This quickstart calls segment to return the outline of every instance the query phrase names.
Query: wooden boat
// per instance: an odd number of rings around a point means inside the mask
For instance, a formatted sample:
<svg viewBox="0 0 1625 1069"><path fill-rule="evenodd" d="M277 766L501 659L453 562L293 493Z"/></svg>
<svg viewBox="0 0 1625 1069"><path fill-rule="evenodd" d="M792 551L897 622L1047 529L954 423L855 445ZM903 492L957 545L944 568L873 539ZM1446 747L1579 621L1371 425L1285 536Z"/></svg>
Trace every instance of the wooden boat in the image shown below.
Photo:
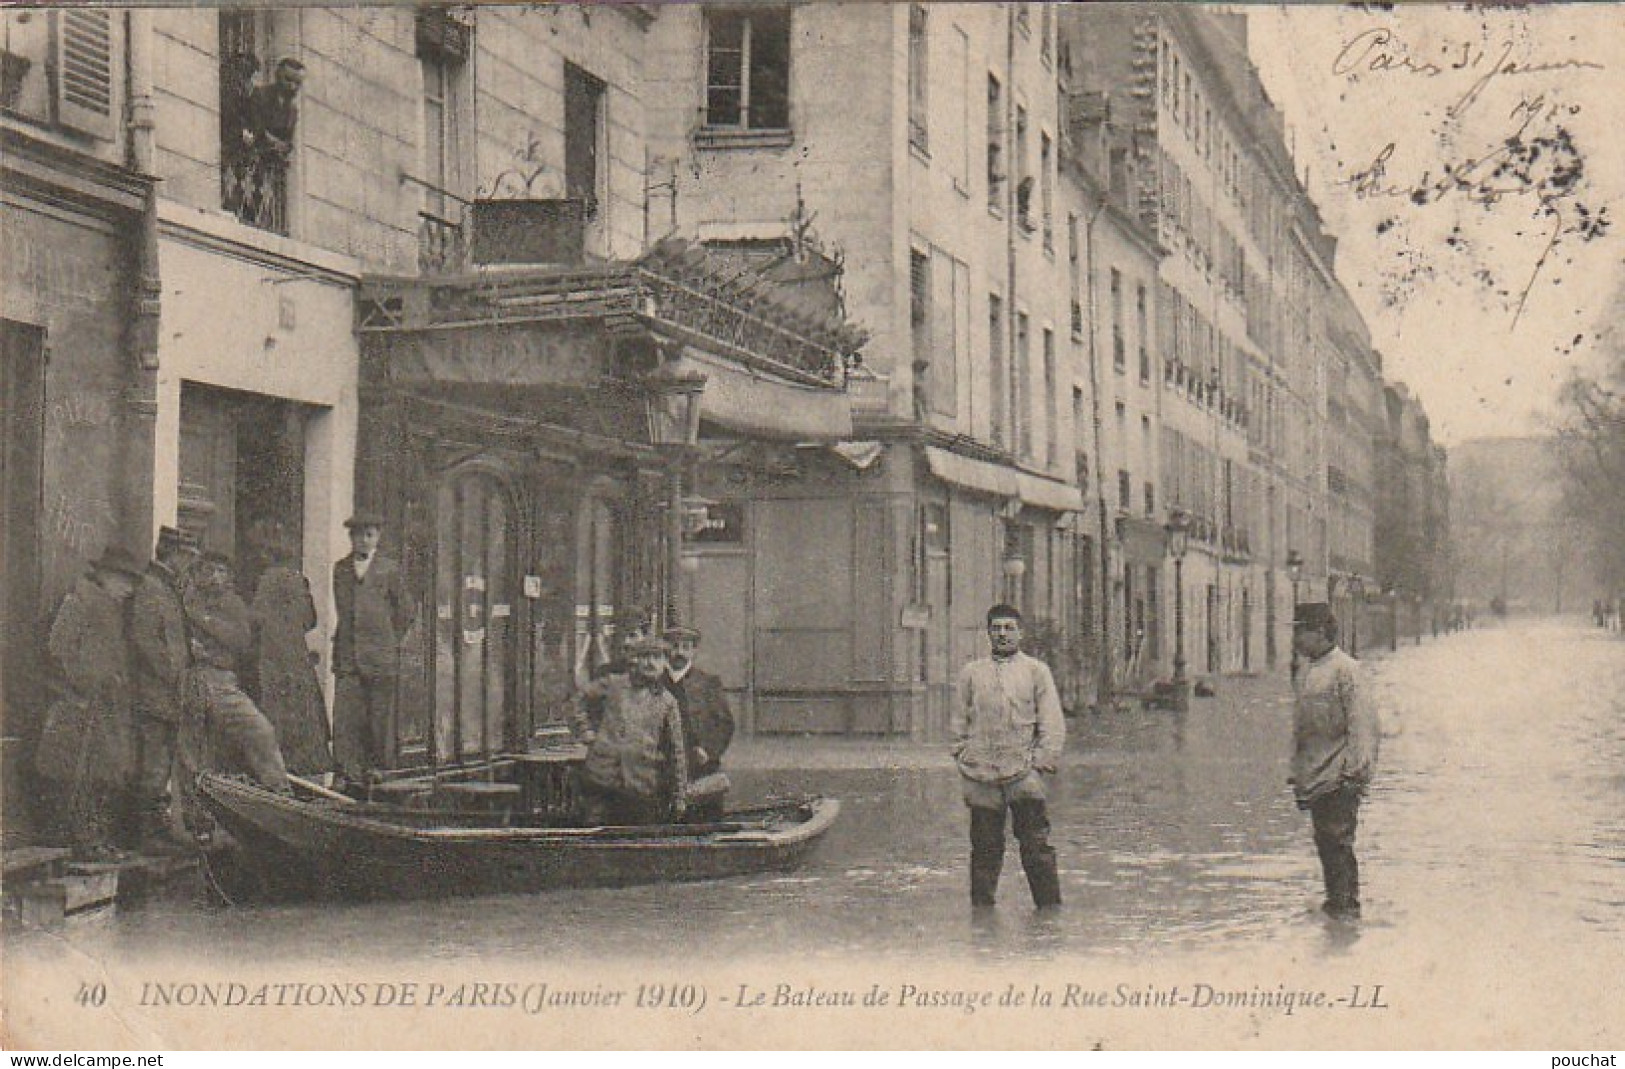
<svg viewBox="0 0 1625 1069"><path fill-rule="evenodd" d="M548 808L447 808L444 797L508 793L479 788L508 786L487 770L488 779L467 779L461 792L453 782L397 791L409 804L350 800L308 784L297 784L294 796L276 794L242 778L206 773L197 781L201 802L236 842L236 860L258 877L257 888L275 893L356 898L412 898L536 892L557 889L713 879L794 868L810 853L838 816L839 802L824 797L789 801L731 811L718 823L601 827L554 826L538 822L549 817ZM438 804L424 804L427 790Z"/></svg>

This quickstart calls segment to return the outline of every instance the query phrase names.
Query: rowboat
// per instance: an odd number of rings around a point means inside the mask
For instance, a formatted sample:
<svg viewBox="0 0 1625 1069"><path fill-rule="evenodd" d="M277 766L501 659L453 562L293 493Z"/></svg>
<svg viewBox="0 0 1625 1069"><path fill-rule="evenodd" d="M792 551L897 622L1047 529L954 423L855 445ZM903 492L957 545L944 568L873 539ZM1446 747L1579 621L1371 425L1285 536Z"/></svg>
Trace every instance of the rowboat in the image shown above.
<svg viewBox="0 0 1625 1069"><path fill-rule="evenodd" d="M733 810L714 823L576 827L537 823L548 815L541 809L468 809L424 804L421 795L405 803L350 800L308 784L296 784L293 796L272 792L241 777L204 773L196 784L201 802L235 842L236 864L259 877L257 885L284 894L347 898L416 898L540 892L558 889L706 880L792 869L806 858L838 817L838 800L814 797ZM439 791L454 794L449 783Z"/></svg>

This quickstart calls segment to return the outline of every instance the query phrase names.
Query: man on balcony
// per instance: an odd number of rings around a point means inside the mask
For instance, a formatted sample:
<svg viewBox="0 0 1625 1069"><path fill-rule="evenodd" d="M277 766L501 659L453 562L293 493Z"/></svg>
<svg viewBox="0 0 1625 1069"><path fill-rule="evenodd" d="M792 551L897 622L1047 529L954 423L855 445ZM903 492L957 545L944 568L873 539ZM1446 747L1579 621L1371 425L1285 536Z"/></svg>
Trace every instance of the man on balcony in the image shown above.
<svg viewBox="0 0 1625 1069"><path fill-rule="evenodd" d="M254 88L249 98L249 112L256 148L262 158L269 157L285 162L291 154L298 117L297 97L305 77L305 66L298 60L287 56L278 62L273 82Z"/></svg>

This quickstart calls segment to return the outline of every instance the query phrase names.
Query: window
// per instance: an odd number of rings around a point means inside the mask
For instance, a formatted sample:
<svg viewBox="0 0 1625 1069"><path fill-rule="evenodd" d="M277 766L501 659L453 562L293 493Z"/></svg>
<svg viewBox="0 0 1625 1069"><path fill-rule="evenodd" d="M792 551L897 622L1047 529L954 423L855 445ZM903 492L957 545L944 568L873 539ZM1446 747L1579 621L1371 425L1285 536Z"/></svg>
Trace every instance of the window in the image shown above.
<svg viewBox="0 0 1625 1069"><path fill-rule="evenodd" d="M1027 114L1025 106L1017 104L1015 116L1015 137L1012 149L1017 176L1016 197L1016 211L1018 222L1023 230L1030 233L1034 227L1031 211L1031 198L1034 182L1027 156Z"/></svg>
<svg viewBox="0 0 1625 1069"><path fill-rule="evenodd" d="M928 92L929 70L928 39L928 10L924 3L912 3L909 12L909 130L910 146L924 152L929 152L928 119Z"/></svg>
<svg viewBox="0 0 1625 1069"><path fill-rule="evenodd" d="M1139 283L1136 288L1137 338L1139 357L1139 376L1142 384L1149 384L1151 377L1151 359L1149 341L1149 319L1147 303L1147 291L1144 283Z"/></svg>
<svg viewBox="0 0 1625 1069"><path fill-rule="evenodd" d="M988 77L987 95L986 150L988 205L991 211L1002 211L1004 195L1005 167L1003 156L1003 97L1001 83L991 72Z"/></svg>
<svg viewBox="0 0 1625 1069"><path fill-rule="evenodd" d="M1046 250L1053 252L1054 247L1053 218L1052 140L1048 132L1041 132L1040 145L1040 171L1042 227L1043 245Z"/></svg>
<svg viewBox="0 0 1625 1069"><path fill-rule="evenodd" d="M0 20L0 109L43 123L52 122L64 129L103 140L112 140L117 132L118 91L122 20L109 10L67 7L51 12L21 8L9 9Z"/></svg>
<svg viewBox="0 0 1625 1069"><path fill-rule="evenodd" d="M1115 370L1123 372L1126 368L1126 356L1123 326L1122 289L1122 275L1116 267L1110 270L1110 298L1112 322L1112 337L1113 365Z"/></svg>
<svg viewBox="0 0 1625 1069"><path fill-rule="evenodd" d="M1154 518L1156 510L1155 488L1152 482L1146 481L1143 485L1144 513L1147 518Z"/></svg>
<svg viewBox="0 0 1625 1069"><path fill-rule="evenodd" d="M1075 213L1068 213L1067 224L1070 297L1070 328L1073 339L1081 340L1084 332L1083 311L1080 288L1081 278L1079 219Z"/></svg>
<svg viewBox="0 0 1625 1069"><path fill-rule="evenodd" d="M218 15L219 51L218 89L219 95L221 206L247 225L280 234L288 234L288 175L295 149L298 114L297 99L304 76L304 66L290 55L278 55L273 40L277 12L262 10L222 10Z"/></svg>
<svg viewBox="0 0 1625 1069"><path fill-rule="evenodd" d="M714 128L781 131L790 129L789 102L790 9L709 8L705 11L706 36L706 126Z"/></svg>
<svg viewBox="0 0 1625 1069"><path fill-rule="evenodd" d="M1002 300L997 294L989 297L989 334L991 414L991 439L994 444L1000 446L1004 445L1006 416L1006 402L1008 386L1005 362L1005 347Z"/></svg>
<svg viewBox="0 0 1625 1069"><path fill-rule="evenodd" d="M910 316L914 380L914 401L916 418L923 418L930 398L930 383L928 377L932 362L931 313L931 281L930 260L927 254L917 249L912 249L910 255Z"/></svg>
<svg viewBox="0 0 1625 1069"><path fill-rule="evenodd" d="M1118 485L1119 507L1122 511L1127 512L1132 510L1132 480L1130 472L1125 469L1118 469Z"/></svg>
<svg viewBox="0 0 1625 1069"><path fill-rule="evenodd" d="M603 81L573 64L565 63L564 93L565 157L565 185L567 197L582 202L586 218L595 220L605 200L604 138L607 124L605 113L606 87Z"/></svg>

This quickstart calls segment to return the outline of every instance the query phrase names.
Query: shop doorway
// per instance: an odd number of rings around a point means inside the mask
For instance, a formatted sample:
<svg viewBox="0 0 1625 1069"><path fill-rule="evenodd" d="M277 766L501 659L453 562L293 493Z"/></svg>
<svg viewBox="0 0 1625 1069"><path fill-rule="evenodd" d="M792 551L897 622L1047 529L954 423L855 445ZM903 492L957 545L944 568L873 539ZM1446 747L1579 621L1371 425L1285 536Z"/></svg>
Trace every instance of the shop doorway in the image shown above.
<svg viewBox="0 0 1625 1069"><path fill-rule="evenodd" d="M0 616L5 651L0 659L0 709L5 710L4 734L11 737L33 738L37 729L42 638L48 624L42 612L40 539L43 492L43 454L45 423L44 334L41 328L0 320L0 411L5 412L3 445L0 449Z"/></svg>
<svg viewBox="0 0 1625 1069"><path fill-rule="evenodd" d="M305 429L316 408L262 395L184 383L181 400L178 506L180 524L198 534L205 549L227 553L235 559L238 591L250 597L260 574L267 565L266 535L273 530L295 547L304 544ZM312 587L318 589L326 577L312 577Z"/></svg>

